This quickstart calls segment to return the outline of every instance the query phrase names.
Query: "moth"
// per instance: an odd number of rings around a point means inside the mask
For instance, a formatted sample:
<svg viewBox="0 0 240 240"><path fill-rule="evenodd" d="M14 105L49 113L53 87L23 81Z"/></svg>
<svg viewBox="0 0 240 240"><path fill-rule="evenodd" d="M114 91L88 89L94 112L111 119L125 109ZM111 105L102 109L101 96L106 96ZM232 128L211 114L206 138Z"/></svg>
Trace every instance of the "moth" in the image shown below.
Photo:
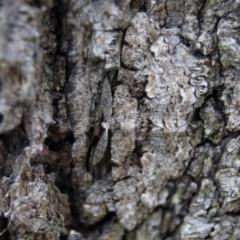
<svg viewBox="0 0 240 240"><path fill-rule="evenodd" d="M104 119L104 122L102 122L102 127L105 129L95 149L92 161L92 164L95 165L99 162L100 162L104 155L108 145L108 131L110 127L111 122L112 110L112 98L111 87L109 82L107 78L106 77L103 83L101 101L101 106Z"/></svg>

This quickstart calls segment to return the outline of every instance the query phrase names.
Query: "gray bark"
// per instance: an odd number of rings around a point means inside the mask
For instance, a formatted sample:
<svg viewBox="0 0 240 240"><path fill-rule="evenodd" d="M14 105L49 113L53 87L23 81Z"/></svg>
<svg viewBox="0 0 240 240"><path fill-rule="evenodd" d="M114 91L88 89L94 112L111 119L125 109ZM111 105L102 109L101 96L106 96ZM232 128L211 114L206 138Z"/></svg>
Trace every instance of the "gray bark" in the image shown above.
<svg viewBox="0 0 240 240"><path fill-rule="evenodd" d="M240 2L236 0L156 0L101 0L97 1L83 0L0 0L0 217L0 239L38 240L45 239L92 240L173 240L208 239L217 240L240 239L240 177L239 173L240 161L240 114L239 110L240 102Z"/></svg>

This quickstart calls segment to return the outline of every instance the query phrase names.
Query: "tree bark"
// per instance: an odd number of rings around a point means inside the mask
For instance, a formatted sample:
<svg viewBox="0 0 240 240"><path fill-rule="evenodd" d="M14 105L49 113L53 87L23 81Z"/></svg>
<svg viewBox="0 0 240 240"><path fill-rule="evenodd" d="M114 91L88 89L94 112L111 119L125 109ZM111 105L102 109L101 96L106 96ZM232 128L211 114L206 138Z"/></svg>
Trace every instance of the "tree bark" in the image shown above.
<svg viewBox="0 0 240 240"><path fill-rule="evenodd" d="M173 240L208 239L217 240L240 239L240 176L239 172L240 162L240 111L239 79L240 73L240 2L236 0L156 0L97 0L0 0L0 189L0 239L23 240L59 239L78 240Z"/></svg>

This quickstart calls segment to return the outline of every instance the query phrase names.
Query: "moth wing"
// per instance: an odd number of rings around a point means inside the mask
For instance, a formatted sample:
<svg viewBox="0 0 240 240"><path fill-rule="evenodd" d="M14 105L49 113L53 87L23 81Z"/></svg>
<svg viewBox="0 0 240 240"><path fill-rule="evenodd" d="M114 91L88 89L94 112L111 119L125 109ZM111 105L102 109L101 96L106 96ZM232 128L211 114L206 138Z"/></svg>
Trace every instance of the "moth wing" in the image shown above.
<svg viewBox="0 0 240 240"><path fill-rule="evenodd" d="M110 84L107 78L106 78L103 83L102 95L102 99L101 103L105 120L106 122L111 118L112 112L112 96Z"/></svg>
<svg viewBox="0 0 240 240"><path fill-rule="evenodd" d="M92 164L95 165L99 162L100 162L104 155L107 148L108 142L108 134L105 133L107 132L104 132L99 141L95 149L94 154L92 161Z"/></svg>

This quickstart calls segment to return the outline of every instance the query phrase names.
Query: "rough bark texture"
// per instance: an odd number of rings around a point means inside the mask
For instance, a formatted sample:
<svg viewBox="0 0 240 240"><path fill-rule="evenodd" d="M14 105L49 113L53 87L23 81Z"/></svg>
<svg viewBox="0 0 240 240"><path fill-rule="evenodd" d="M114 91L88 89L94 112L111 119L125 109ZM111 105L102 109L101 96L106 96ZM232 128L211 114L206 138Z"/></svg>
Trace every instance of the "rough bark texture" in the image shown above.
<svg viewBox="0 0 240 240"><path fill-rule="evenodd" d="M188 240L192 239L235 240L240 239L240 153L240 81L240 2L236 0L101 0L97 1L83 0L0 0L0 232L0 239L25 240L59 239L78 240Z"/></svg>

